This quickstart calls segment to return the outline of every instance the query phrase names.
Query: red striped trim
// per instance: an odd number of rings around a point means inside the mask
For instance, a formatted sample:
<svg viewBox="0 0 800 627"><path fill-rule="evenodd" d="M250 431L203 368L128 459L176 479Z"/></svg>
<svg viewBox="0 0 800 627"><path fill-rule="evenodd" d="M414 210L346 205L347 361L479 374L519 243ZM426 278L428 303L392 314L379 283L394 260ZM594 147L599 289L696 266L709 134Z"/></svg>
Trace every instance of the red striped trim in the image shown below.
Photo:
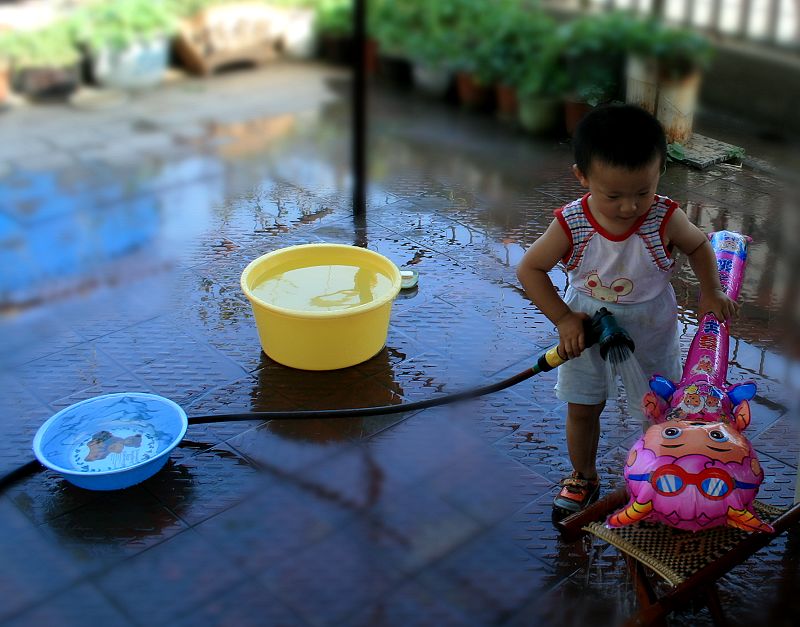
<svg viewBox="0 0 800 627"><path fill-rule="evenodd" d="M588 204L589 193L586 193L581 200L581 205L585 216L596 232L611 241L617 242L621 242L627 239L638 231L641 226L650 214L652 208L657 200L657 196L654 197L654 202L648 209L648 211L639 218L628 231L620 235L616 235L609 232L599 224L592 214Z"/></svg>
<svg viewBox="0 0 800 627"><path fill-rule="evenodd" d="M667 207L665 215L662 220L659 230L659 236L662 248L668 259L672 259L671 248L668 248L664 243L664 239L667 225L674 212L678 207L677 203L668 198L664 197L666 207Z"/></svg>
<svg viewBox="0 0 800 627"><path fill-rule="evenodd" d="M554 211L554 214L559 223L569 239L570 245L569 250L567 251L562 259L562 263L566 265L569 261L572 255L574 245L572 233L566 220L563 215L564 205Z"/></svg>

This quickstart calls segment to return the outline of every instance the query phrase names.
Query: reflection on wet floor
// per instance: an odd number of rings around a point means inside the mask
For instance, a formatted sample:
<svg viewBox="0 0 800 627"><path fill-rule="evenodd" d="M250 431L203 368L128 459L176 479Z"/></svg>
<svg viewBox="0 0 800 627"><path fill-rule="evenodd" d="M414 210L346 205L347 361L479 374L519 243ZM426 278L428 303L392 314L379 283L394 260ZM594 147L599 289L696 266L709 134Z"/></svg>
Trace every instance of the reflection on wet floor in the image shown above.
<svg viewBox="0 0 800 627"><path fill-rule="evenodd" d="M547 226L556 207L582 193L570 173L570 146L521 136L496 122L388 91L374 92L368 220L355 225L349 213L347 103L311 104L299 114L254 115L254 103L237 111L233 97L223 120L188 119L185 125L134 124L149 141L172 148L144 153L133 162L76 160L65 169L15 168L0 178L3 277L0 286L4 416L0 420L0 472L26 460L36 427L52 412L90 396L121 390L151 391L173 398L193 416L224 412L358 407L415 401L516 373L557 337L551 326L523 296L513 270L525 249ZM552 393L553 372L473 403L402 415L348 420L194 425L164 471L144 484L119 494L85 493L44 472L0 498L0 578L10 591L0 618L45 625L48 617L97 615L111 624L189 622L257 614L263 624L578 624L590 615L600 624L617 624L636 603L620 556L595 541L564 544L550 524L550 503L557 482L569 468L563 432L563 409ZM784 506L792 497L799 453L786 378L797 375L783 357L781 310L798 286L789 238L797 231L796 217L772 177L723 165L701 173L670 165L662 185L704 229L737 228L753 237L741 319L733 326L731 378L757 380L752 438L768 475L760 497ZM241 271L254 257L283 246L320 241L363 245L420 272L419 288L396 300L386 348L371 361L339 372L299 372L280 366L261 353L251 312L238 284ZM761 624L763 615L796 613L797 545L789 536L729 575L722 597L736 623ZM622 397L610 400L598 452L606 490L619 483L623 460L640 429ZM696 288L684 266L676 279L685 345L694 336ZM271 76L258 74L216 82L217 98L268 89ZM673 624L708 624L708 614L685 612ZM129 594L133 588L148 596L147 609ZM564 289L564 272L553 270L554 283Z"/></svg>

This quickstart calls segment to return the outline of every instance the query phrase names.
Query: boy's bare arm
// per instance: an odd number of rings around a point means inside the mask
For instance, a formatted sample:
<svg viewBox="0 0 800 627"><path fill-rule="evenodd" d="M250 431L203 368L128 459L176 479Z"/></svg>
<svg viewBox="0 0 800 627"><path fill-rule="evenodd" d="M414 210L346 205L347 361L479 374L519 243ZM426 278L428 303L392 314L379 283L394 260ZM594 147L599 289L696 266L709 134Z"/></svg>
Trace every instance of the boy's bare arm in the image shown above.
<svg viewBox="0 0 800 627"><path fill-rule="evenodd" d="M527 295L549 320L558 328L560 339L559 345L561 354L570 358L578 356L586 346L583 329L583 319L588 317L585 313L573 312L560 296L547 274L569 250L571 245L568 237L557 220L553 221L543 235L537 239L524 255L517 269L517 275Z"/></svg>
<svg viewBox="0 0 800 627"><path fill-rule="evenodd" d="M721 322L738 314L739 305L730 299L721 288L715 253L707 237L698 227L691 223L685 213L677 208L667 225L666 235L669 242L671 242L688 257L689 262L700 284L701 293L699 307L701 316L708 312L713 313Z"/></svg>

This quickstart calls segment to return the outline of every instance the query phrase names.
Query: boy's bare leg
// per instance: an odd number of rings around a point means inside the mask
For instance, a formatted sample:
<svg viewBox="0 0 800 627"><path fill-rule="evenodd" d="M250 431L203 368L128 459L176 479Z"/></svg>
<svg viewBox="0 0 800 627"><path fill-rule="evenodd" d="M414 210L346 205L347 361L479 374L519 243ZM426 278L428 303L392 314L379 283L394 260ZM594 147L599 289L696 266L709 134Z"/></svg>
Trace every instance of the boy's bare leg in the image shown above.
<svg viewBox="0 0 800 627"><path fill-rule="evenodd" d="M585 405L572 403L568 404L566 429L568 452L574 469L587 479L593 479L597 477L596 460L600 430L599 418L605 406L605 402L595 405Z"/></svg>

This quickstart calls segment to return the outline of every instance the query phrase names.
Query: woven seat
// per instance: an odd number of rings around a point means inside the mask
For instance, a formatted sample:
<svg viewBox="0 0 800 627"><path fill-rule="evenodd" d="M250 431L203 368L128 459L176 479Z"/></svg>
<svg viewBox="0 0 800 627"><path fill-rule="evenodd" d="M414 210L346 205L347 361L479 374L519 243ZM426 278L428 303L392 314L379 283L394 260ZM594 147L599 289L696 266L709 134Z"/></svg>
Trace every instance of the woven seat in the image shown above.
<svg viewBox="0 0 800 627"><path fill-rule="evenodd" d="M566 539L588 532L616 547L626 557L640 603L640 610L628 620L627 625L661 625L671 611L683 606L693 598L702 598L709 609L714 622L720 625L725 624L724 613L714 583L732 568L741 563L800 521L800 503L783 510L754 500L754 506L761 519L770 523L775 529L775 533L749 533L730 527L720 527L698 532L684 531L663 525L644 522L621 528L610 529L605 526L606 517L629 501L629 494L622 488L603 498L591 506L561 521L557 525ZM659 590L650 582L653 572L668 584L667 591Z"/></svg>
<svg viewBox="0 0 800 627"><path fill-rule="evenodd" d="M732 550L751 534L732 527L720 527L698 532L684 531L656 523L642 523L620 528L609 528L600 522L592 522L582 528L614 546L623 553L632 557L646 566L673 586L679 585L706 566ZM785 510L755 501L754 506L762 520L771 522L779 517Z"/></svg>

